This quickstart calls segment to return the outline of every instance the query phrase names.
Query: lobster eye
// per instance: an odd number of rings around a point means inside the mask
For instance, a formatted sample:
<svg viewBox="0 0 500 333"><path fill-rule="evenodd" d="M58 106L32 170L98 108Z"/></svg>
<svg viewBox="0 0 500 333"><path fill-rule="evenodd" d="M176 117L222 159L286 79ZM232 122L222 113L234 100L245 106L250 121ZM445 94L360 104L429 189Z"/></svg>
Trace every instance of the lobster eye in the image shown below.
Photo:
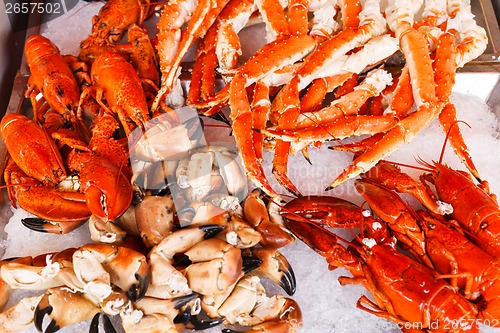
<svg viewBox="0 0 500 333"><path fill-rule="evenodd" d="M429 229L435 229L435 224L433 223L429 223L428 226Z"/></svg>

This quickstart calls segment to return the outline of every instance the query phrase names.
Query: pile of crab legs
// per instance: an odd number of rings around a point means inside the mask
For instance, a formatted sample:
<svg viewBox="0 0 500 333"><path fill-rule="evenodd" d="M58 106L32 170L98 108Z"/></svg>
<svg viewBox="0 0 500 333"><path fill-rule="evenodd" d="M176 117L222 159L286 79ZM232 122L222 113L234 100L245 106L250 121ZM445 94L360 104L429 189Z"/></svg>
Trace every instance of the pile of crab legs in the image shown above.
<svg viewBox="0 0 500 333"><path fill-rule="evenodd" d="M292 194L299 196L300 191L287 176L288 156L301 151L308 159L308 146L317 146L328 140L340 140L354 136L373 135L365 144L370 148L360 154L348 168L331 183L328 190L366 171L380 160L414 137L417 133L434 119L438 117L446 133L456 118L455 109L449 98L456 70L483 53L487 44L486 31L476 24L468 1L425 1L422 8L422 2L390 1L384 9L378 1L338 1L290 1L283 5L270 1L230 1L213 23L212 11L194 24L201 3L195 8L184 37L180 41L178 54L184 55L184 42L188 43L206 31L204 39L199 45L187 102L204 114L212 115L229 104L233 132L248 177L269 195L274 197L278 194L269 184L262 167L264 146L274 150L273 173L279 183ZM237 34L257 9L266 25L267 43L243 64L237 63L240 52ZM163 95L174 91L178 62L176 58L166 66L160 62L162 77L166 77L152 106L153 111ZM454 128L450 141L458 154L475 176L480 178L458 129ZM398 52L402 54L405 64L402 70L393 77L389 72L382 68L385 61ZM215 68L226 79L227 83L219 92L214 91ZM332 102L326 102L327 93L336 90ZM424 11L421 19L414 19L420 8ZM161 32L164 21L160 20L158 27ZM367 77L359 84L360 76Z"/></svg>
<svg viewBox="0 0 500 333"><path fill-rule="evenodd" d="M423 19L415 23L413 17L419 8L405 1L391 1L383 14L378 2L305 3L298 1L288 3L286 10L281 4L261 1L254 3L227 1L208 3L171 2L165 5L159 24L157 51L160 59L161 87L157 75L134 75L142 64L156 66L150 43L142 43L132 34L136 31L144 38L144 30L138 27L152 12L146 3L110 1L94 20L92 34L83 42L80 57L93 67L89 78L83 70L77 80L86 81L81 95L54 84L50 95L46 93L44 78L50 78L51 69L47 68L36 76L37 65L31 67L30 96L36 121L44 125L46 132L39 132L22 117L7 118L1 127L12 133L28 129L51 151L59 150L43 139L48 130L53 138L73 148L66 162L73 171L79 171L83 194L69 190L63 201L72 200L80 209L76 217L61 224L59 220L73 215L74 211L65 212L50 225L68 231L93 215L110 221L119 216L130 206L131 195L123 159L113 165L105 181L92 179L95 168L110 164L100 159L106 152L100 139L121 149L111 138L118 125L109 115L116 115L126 135L130 135L136 126L146 131L150 114L176 106L175 93L179 88L180 62L195 39L205 36L199 47L188 102L207 115L215 114L229 103L234 134L248 177L273 197L277 195L265 179L261 165L263 144L275 148L274 173L287 190L300 194L286 175L286 161L290 152L302 151L307 157L307 146L328 140L375 133L371 139L360 144L369 148L330 187L366 171L378 161L414 135L437 115L446 130L454 120L454 108L449 99L455 70L482 53L487 42L484 30L475 24L468 3L459 1L425 2ZM8 173L11 201L30 203L33 194L43 197L54 192L53 187L66 177L60 158L56 158L55 168L43 171L39 179L19 168L31 164L12 156L15 163L9 163ZM256 9L269 27L268 43L243 65L237 68L237 40L233 39ZM96 110L93 143L60 131L69 124L80 131L81 114L85 108ZM387 71L381 69L369 70L399 50L403 52L406 64L395 84ZM475 177L479 178L457 131L450 139ZM47 58L39 57L40 47L51 56L58 52L38 35L30 64ZM215 72L216 62L209 62L218 57L220 73L230 82L216 94L211 86ZM71 70L83 69L87 65L66 57L56 65L58 73L68 64L67 78L72 77ZM126 29L132 44L143 46L138 53L131 52L128 45L117 44ZM321 108L325 94L335 89L338 98L325 108ZM112 131L100 133L98 124L106 125L113 121ZM254 88L251 104L245 93L253 84ZM52 103L62 96L67 98L57 107ZM307 19L309 10L315 15L311 25ZM116 82L130 84L120 91ZM366 74L366 79L358 85L359 74ZM246 15L243 24L236 13ZM300 92L309 86L304 96L300 101ZM357 114L362 107L369 116ZM14 135L8 142L21 142ZM186 23L188 28L182 34L180 28ZM383 112L383 103L388 103L390 107ZM274 139L269 144L262 135ZM101 184L110 185L109 193ZM274 128L268 128L267 122L275 124ZM121 16L122 22L110 19ZM58 200L64 191L57 190ZM38 98L40 91L46 104ZM244 11L237 5L248 5ZM414 104L418 110L409 113ZM117 72L126 73L117 79ZM137 60L135 68L128 65Z"/></svg>

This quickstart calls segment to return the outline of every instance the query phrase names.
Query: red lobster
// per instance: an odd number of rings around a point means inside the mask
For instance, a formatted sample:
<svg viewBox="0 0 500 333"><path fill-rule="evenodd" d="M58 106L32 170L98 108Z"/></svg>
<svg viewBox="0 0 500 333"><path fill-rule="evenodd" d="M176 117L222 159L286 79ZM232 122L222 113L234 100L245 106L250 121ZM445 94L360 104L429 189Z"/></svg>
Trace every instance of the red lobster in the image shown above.
<svg viewBox="0 0 500 333"><path fill-rule="evenodd" d="M68 175L61 155L53 140L49 137L45 130L24 116L17 114L8 114L2 120L0 127L0 133L12 158L4 172L4 176L7 184L10 201L16 208L16 201L22 208L31 213L52 223L42 223L37 220L28 220L27 226L39 231L66 233L76 228L89 218L92 213L101 218L111 220L122 214L128 207L132 198L132 192L130 183L121 173L119 167L89 151L81 152L72 152L68 157L68 165L70 169L79 173L82 193L75 190L62 190L57 187Z"/></svg>
<svg viewBox="0 0 500 333"><path fill-rule="evenodd" d="M354 283L361 284L370 291L377 303L372 302L365 295L358 300L357 307L368 312L395 322L402 327L419 327L411 332L479 332L475 323L477 312L475 306L471 304L461 295L457 293L442 279L436 278L433 271L407 256L396 251L394 242L385 235L383 225L372 217L364 218L360 208L344 200L332 197L303 197L293 200L285 206L283 214L291 231L317 252L325 257L331 268L342 266L349 270L354 277L342 277L338 280L342 285ZM345 221L349 224L356 222L366 226L370 238L357 237L359 243L354 241L348 249L338 243L338 236L323 228L320 224L326 224L333 227L343 225Z"/></svg>
<svg viewBox="0 0 500 333"><path fill-rule="evenodd" d="M144 91L142 87L142 83L134 67L123 58L120 54L113 52L107 52L98 56L92 65L91 71L91 75L93 87L87 88L82 94L84 100L87 95L92 95L106 112L111 114L116 113L123 126L125 132L128 136L136 126L144 129L146 122L150 119L148 107ZM104 104L103 99L108 103Z"/></svg>
<svg viewBox="0 0 500 333"><path fill-rule="evenodd" d="M28 89L25 95L30 98L32 103L34 116L37 121L42 121L44 112L48 109L39 102L39 93L43 93L43 98L52 109L63 115L65 119L74 122L77 108L80 96L80 90L76 79L67 61L72 62L72 67L85 69L85 65L76 63L73 57L65 57L61 56L58 49L50 40L43 36L39 35L32 35L26 40L25 53L27 62L31 73L28 84Z"/></svg>
<svg viewBox="0 0 500 333"><path fill-rule="evenodd" d="M395 233L397 238L402 240L409 248L411 252L419 252L420 248L424 251L417 258L430 258L430 261L422 260L429 268L435 269L441 274L440 278L448 278L453 287L459 287L466 298L478 303L479 316L485 324L496 326L500 317L499 296L500 290L500 261L473 244L465 235L451 227L449 222L432 217L428 212L420 211L416 214L396 193L380 185L375 184L367 180L358 180L355 185L358 190L369 203L378 216L382 218Z"/></svg>
<svg viewBox="0 0 500 333"><path fill-rule="evenodd" d="M481 249L497 258L500 258L500 208L493 194L489 193L488 184L485 180L477 185L469 174L463 171L454 170L439 161L432 164L423 162L421 163L429 169L429 173L421 176L423 183L418 182L406 175L403 182L401 175L405 175L399 169L391 167L392 177L396 177L400 180L397 188L388 186L400 192L412 194L430 211L440 215L447 214L458 222L462 228L470 234L472 239ZM387 169L386 163L382 163L366 175L371 178L382 168ZM436 200L435 196L424 181L430 181L435 187L440 203ZM411 190L417 187L426 189L419 192Z"/></svg>

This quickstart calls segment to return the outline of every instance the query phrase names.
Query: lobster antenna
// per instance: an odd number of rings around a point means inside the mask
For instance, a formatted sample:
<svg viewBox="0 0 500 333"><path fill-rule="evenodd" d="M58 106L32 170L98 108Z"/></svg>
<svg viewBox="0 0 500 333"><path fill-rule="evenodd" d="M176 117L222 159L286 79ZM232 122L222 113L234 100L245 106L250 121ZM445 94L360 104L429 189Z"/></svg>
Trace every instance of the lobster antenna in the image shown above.
<svg viewBox="0 0 500 333"><path fill-rule="evenodd" d="M442 161L443 159L446 146L446 142L447 143L454 125L458 126L458 123L463 123L469 127L470 129L471 127L467 122L460 120L456 120L450 127L447 132L442 148L439 160L439 164L442 164Z"/></svg>

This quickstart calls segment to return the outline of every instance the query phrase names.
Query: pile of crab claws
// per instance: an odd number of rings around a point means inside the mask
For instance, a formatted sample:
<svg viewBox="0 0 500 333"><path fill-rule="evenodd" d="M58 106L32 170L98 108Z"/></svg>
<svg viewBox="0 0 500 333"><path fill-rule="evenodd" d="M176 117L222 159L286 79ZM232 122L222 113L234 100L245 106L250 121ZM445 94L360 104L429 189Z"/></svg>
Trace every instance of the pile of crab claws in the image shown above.
<svg viewBox="0 0 500 333"><path fill-rule="evenodd" d="M99 333L99 318L103 317L102 318L102 323L104 330L105 333L117 333L117 332L110 320L108 315L104 314L100 315L102 314L99 311L93 318L90 325L89 332L90 333Z"/></svg>

